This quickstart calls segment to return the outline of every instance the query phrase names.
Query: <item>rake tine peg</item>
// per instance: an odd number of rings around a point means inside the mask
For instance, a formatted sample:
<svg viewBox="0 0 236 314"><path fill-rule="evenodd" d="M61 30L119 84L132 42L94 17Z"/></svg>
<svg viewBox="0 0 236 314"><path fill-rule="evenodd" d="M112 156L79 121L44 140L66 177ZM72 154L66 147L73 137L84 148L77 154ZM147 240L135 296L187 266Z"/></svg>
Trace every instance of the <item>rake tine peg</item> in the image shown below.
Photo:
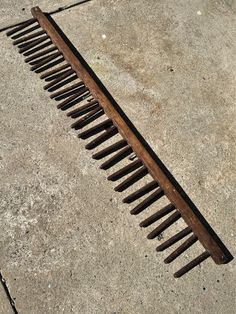
<svg viewBox="0 0 236 314"><path fill-rule="evenodd" d="M29 63L30 66L34 66L39 64L41 62L46 60L51 56L56 53L61 53L57 51L58 52L53 52L53 54L51 54L43 55L42 57L37 59L30 62Z"/></svg>
<svg viewBox="0 0 236 314"><path fill-rule="evenodd" d="M113 125L113 123L111 119L108 119L104 121L84 131L79 134L78 135L79 138L84 139L85 139L91 136L101 132L105 129L106 129Z"/></svg>
<svg viewBox="0 0 236 314"><path fill-rule="evenodd" d="M78 92L74 95L71 96L59 104L57 106L58 109L60 109L67 105L68 104L72 101L74 100L88 91L88 88L85 87L83 88Z"/></svg>
<svg viewBox="0 0 236 314"><path fill-rule="evenodd" d="M52 87L63 80L68 77L74 73L75 73L74 70L70 69L64 72L62 72L61 76L47 84L43 87L44 89L45 90L46 90Z"/></svg>
<svg viewBox="0 0 236 314"><path fill-rule="evenodd" d="M62 95L79 87L85 87L83 82L81 81L77 83L62 89L58 91L51 94L50 97L51 98L55 98ZM52 73L54 74L57 72ZM61 67L60 71L62 69Z"/></svg>
<svg viewBox="0 0 236 314"><path fill-rule="evenodd" d="M97 101L93 101L91 102L81 106L80 107L73 110L68 113L67 112L67 116L72 118L74 119L88 112L89 112L95 108L96 108L100 105L99 104Z"/></svg>
<svg viewBox="0 0 236 314"><path fill-rule="evenodd" d="M138 205L129 212L133 215L136 215L143 211L144 210L156 201L160 199L163 195L164 197L164 191L160 188L159 188L149 196Z"/></svg>
<svg viewBox="0 0 236 314"><path fill-rule="evenodd" d="M63 56L60 57L55 59L54 59L50 62L49 62L43 66L40 66L42 67L36 69L35 72L36 73L42 73L49 69L49 68L53 68L53 67L58 65L59 64L63 63L65 61Z"/></svg>
<svg viewBox="0 0 236 314"><path fill-rule="evenodd" d="M48 35L44 35L46 36L43 36L40 38L33 41L32 41L28 44L22 48L19 49L19 53L21 53L26 52L26 51L31 49L32 48L33 48L39 44L47 40L48 39L49 39Z"/></svg>
<svg viewBox="0 0 236 314"><path fill-rule="evenodd" d="M13 41L13 45L17 45L21 43L25 42L29 40L42 35L46 33L44 30L42 30L37 32L36 32L30 35L26 36L22 38L17 39Z"/></svg>
<svg viewBox="0 0 236 314"><path fill-rule="evenodd" d="M123 139L113 144L98 152L92 155L92 158L97 160L101 159L126 146L127 146L127 141ZM118 132L117 128L116 127L117 132L116 133Z"/></svg>
<svg viewBox="0 0 236 314"><path fill-rule="evenodd" d="M72 110L69 112L67 114L68 117L73 117L71 116L75 115L81 111L83 111L88 108L91 107L93 107L95 105L99 105L98 101L97 100L93 100L93 101L86 103L86 104L79 107L73 110ZM75 85L71 87L74 87L68 90L64 91L63 92L62 94L66 92L70 91L70 90L75 88L79 86L75 86L77 85L76 83ZM83 82L79 82L82 84L83 84Z"/></svg>
<svg viewBox="0 0 236 314"><path fill-rule="evenodd" d="M89 143L85 146L85 148L90 150L93 149L101 144L110 138L118 133L118 131L116 127L115 126L111 126L110 128L106 130L106 131Z"/></svg>
<svg viewBox="0 0 236 314"><path fill-rule="evenodd" d="M192 232L192 230L189 226L187 227L176 234L160 245L155 249L158 251L163 251L179 241Z"/></svg>
<svg viewBox="0 0 236 314"><path fill-rule="evenodd" d="M198 265L211 256L209 252L207 251L204 252L193 260L183 267L178 271L177 271L174 275L175 278L179 278L192 269Z"/></svg>
<svg viewBox="0 0 236 314"><path fill-rule="evenodd" d="M131 152L132 154L132 149L128 144L127 146L123 148L123 149L106 161L100 166L100 169L106 170L110 168L122 160L126 157L130 155Z"/></svg>
<svg viewBox="0 0 236 314"><path fill-rule="evenodd" d="M148 234L147 238L149 239L153 239L159 235L165 230L179 219L181 218L180 212L176 211L169 217L164 221L156 228L150 233Z"/></svg>
<svg viewBox="0 0 236 314"><path fill-rule="evenodd" d="M48 56L49 57L44 58L36 64L30 67L30 70L33 71L34 71L44 65L60 56L62 54L59 52L57 52L53 54Z"/></svg>
<svg viewBox="0 0 236 314"><path fill-rule="evenodd" d="M70 108L71 107L81 103L83 101L88 97L90 96L90 92L88 91L84 93L71 102L64 106L65 107L59 108L64 111Z"/></svg>
<svg viewBox="0 0 236 314"><path fill-rule="evenodd" d="M121 192L125 190L136 182L142 178L149 173L148 172L147 167L143 166L142 167L129 177L117 186L115 187L115 191Z"/></svg>
<svg viewBox="0 0 236 314"><path fill-rule="evenodd" d="M27 51L23 53L24 57L25 55L26 57L38 52L39 51L47 47L52 45L52 42L50 41L46 41L48 42L44 42L42 45L38 46L37 47Z"/></svg>
<svg viewBox="0 0 236 314"><path fill-rule="evenodd" d="M71 66L70 65L70 64L67 63L62 65L61 66L54 69L50 70L47 72L43 73L40 77L40 79L44 79L50 76L63 70Z"/></svg>
<svg viewBox="0 0 236 314"><path fill-rule="evenodd" d="M84 93L77 99L68 104L68 106L62 108L62 110L65 110L70 108L71 107L81 103L82 101L86 101L87 99L91 94L89 90L88 91ZM56 101L63 100L64 100L75 94L80 92L84 86L81 86L81 87L70 91L60 96L55 98ZM73 76L68 78L67 79L67 80L62 82L60 88L62 85L64 86L77 79L73 77ZM87 110L87 112L83 112L77 116L76 115L72 117L70 117L74 119L81 116L82 116L90 111L94 109L95 109L96 106L93 107L95 108L91 108L91 110ZM47 91L51 92L51 89Z"/></svg>
<svg viewBox="0 0 236 314"><path fill-rule="evenodd" d="M36 59L48 54L49 53L54 51L58 49L56 48L58 47L54 46L52 47L51 47L38 53L31 55L31 56L26 58L25 61L27 63L34 60L35 59Z"/></svg>
<svg viewBox="0 0 236 314"><path fill-rule="evenodd" d="M110 181L114 181L118 180L124 176L136 170L142 166L143 165L141 160L139 159L138 159L133 162L127 165L114 173L110 175L109 175L107 179Z"/></svg>
<svg viewBox="0 0 236 314"><path fill-rule="evenodd" d="M125 198L123 199L123 203L130 203L136 200L146 194L150 192L159 186L157 182L155 181L151 181L151 182L147 184L141 188L136 191Z"/></svg>
<svg viewBox="0 0 236 314"><path fill-rule="evenodd" d="M104 111L102 107L100 105L99 107L94 109L90 112L81 118L79 119L71 125L71 128L80 129L84 127L84 126L88 124L92 121L98 117L99 117L104 114Z"/></svg>
<svg viewBox="0 0 236 314"><path fill-rule="evenodd" d="M44 36L36 37L38 38L33 38L30 40L29 41L18 44L17 46L19 50L20 52L20 50L29 46L39 39L43 38L43 37L47 37L47 40L48 39L50 38L46 36L48 35L46 35L44 34ZM31 46L29 49L32 48Z"/></svg>
<svg viewBox="0 0 236 314"><path fill-rule="evenodd" d="M180 255L194 244L198 239L196 235L194 234L193 234L185 241L174 251L163 261L166 263L170 263L174 260Z"/></svg>
<svg viewBox="0 0 236 314"><path fill-rule="evenodd" d="M7 36L10 36L23 29L24 28L25 28L31 25L36 22L36 19L34 18L32 19L30 19L27 21L14 28L6 33Z"/></svg>
<svg viewBox="0 0 236 314"><path fill-rule="evenodd" d="M139 225L141 226L139 227L147 227L160 219L171 212L177 208L172 204L169 204L163 208L152 215L146 219L142 221Z"/></svg>
<svg viewBox="0 0 236 314"><path fill-rule="evenodd" d="M26 35L33 32L34 31L40 28L40 25L38 24L21 32L13 36L12 35L12 39L14 39L14 40Z"/></svg>

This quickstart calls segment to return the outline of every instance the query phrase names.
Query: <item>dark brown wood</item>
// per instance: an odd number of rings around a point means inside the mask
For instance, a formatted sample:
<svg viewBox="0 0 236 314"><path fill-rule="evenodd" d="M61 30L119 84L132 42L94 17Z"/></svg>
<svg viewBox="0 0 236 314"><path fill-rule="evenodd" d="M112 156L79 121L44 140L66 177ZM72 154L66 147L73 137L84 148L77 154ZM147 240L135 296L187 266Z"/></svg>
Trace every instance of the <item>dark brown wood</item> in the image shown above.
<svg viewBox="0 0 236 314"><path fill-rule="evenodd" d="M97 103L96 103L92 105L85 104L87 105L82 105L81 108L83 107L83 109L79 110L77 110L77 112L73 114L70 115L72 119L75 119L86 114L87 113L88 113L97 108L99 108L99 104ZM72 92L73 94L73 91Z"/></svg>
<svg viewBox="0 0 236 314"><path fill-rule="evenodd" d="M40 45L35 48L28 50L22 54L25 56L29 56L36 53L41 50L45 48L47 48L47 47L52 45L52 42L51 41L47 41L45 42L41 45Z"/></svg>
<svg viewBox="0 0 236 314"><path fill-rule="evenodd" d="M149 217L144 220L140 223L140 227L144 227L145 228L154 223L163 217L170 213L174 210L176 209L174 205L173 204L169 204L167 205Z"/></svg>
<svg viewBox="0 0 236 314"><path fill-rule="evenodd" d="M122 182L117 186L115 187L115 191L121 192L125 190L148 174L148 171L146 167L144 166L143 166L135 172L129 177Z"/></svg>
<svg viewBox="0 0 236 314"><path fill-rule="evenodd" d="M46 34L46 32L44 32L44 36L40 36L35 38L32 38L32 39L17 45L17 46L20 52L21 48L23 48L29 46L35 42L36 41L40 39L45 37L46 35L48 39L48 36Z"/></svg>
<svg viewBox="0 0 236 314"><path fill-rule="evenodd" d="M106 170L110 168L128 156L133 152L131 147L127 144L127 146L122 149L117 153L109 159L103 163L100 167L100 169L102 169Z"/></svg>
<svg viewBox="0 0 236 314"><path fill-rule="evenodd" d="M124 203L130 203L138 199L146 194L150 192L159 186L159 184L155 181L154 180L152 181L136 191L131 194L125 198L123 200Z"/></svg>
<svg viewBox="0 0 236 314"><path fill-rule="evenodd" d="M159 188L150 195L134 208L129 212L133 215L136 215L143 211L144 210L158 200L163 196L164 196L164 192L163 192L162 188Z"/></svg>
<svg viewBox="0 0 236 314"><path fill-rule="evenodd" d="M160 245L156 248L157 252L162 251L166 249L182 239L193 231L191 229L189 226L187 227L176 234Z"/></svg>
<svg viewBox="0 0 236 314"><path fill-rule="evenodd" d="M38 24L30 28L28 28L22 32L18 33L11 37L13 40L14 38L14 40L26 35L30 33L35 30L39 29L40 27L40 25Z"/></svg>
<svg viewBox="0 0 236 314"><path fill-rule="evenodd" d="M149 239L153 239L158 236L169 227L173 224L179 219L181 218L180 212L176 211L164 221L157 227L151 232L147 235L148 240Z"/></svg>
<svg viewBox="0 0 236 314"><path fill-rule="evenodd" d="M25 61L25 62L29 62L39 58L48 54L49 53L54 51L58 49L54 46L52 47L51 47L47 49L44 50L32 55L31 56L26 58Z"/></svg>
<svg viewBox="0 0 236 314"><path fill-rule="evenodd" d="M84 87L75 94L69 97L65 100L59 104L57 106L58 109L62 108L68 104L72 101L79 97L85 93L88 92L88 88Z"/></svg>
<svg viewBox="0 0 236 314"><path fill-rule="evenodd" d="M70 111L70 112L67 113L67 116L73 118L73 119L76 118L85 112L90 111L94 108L99 106L99 103L96 101L90 101L85 104L80 106L75 109ZM73 92L73 89L72 90Z"/></svg>
<svg viewBox="0 0 236 314"><path fill-rule="evenodd" d="M81 128L90 123L91 119L92 119L92 121L94 116L96 120L97 117L99 117L104 114L104 111L102 107L100 106L98 106L98 107L94 109L90 112L79 119L71 125L71 128L75 128L77 129Z"/></svg>
<svg viewBox="0 0 236 314"><path fill-rule="evenodd" d="M74 70L70 69L69 70L65 70L67 71L61 73L59 77L53 80L49 83L47 84L43 87L44 89L45 90L46 90L52 87L63 80L68 77L74 73L75 73Z"/></svg>
<svg viewBox="0 0 236 314"><path fill-rule="evenodd" d="M10 36L23 29L31 25L37 21L37 19L35 18L31 18L33 19L28 20L25 22L21 24L17 27L14 28L6 33L7 36Z"/></svg>
<svg viewBox="0 0 236 314"><path fill-rule="evenodd" d="M114 173L108 176L108 180L112 181L116 181L123 177L124 176L128 174L141 167L142 165L142 161L138 159L130 163L124 167L120 169Z"/></svg>
<svg viewBox="0 0 236 314"><path fill-rule="evenodd" d="M185 241L175 250L163 261L166 263L170 263L174 260L180 255L194 244L198 239L196 235L194 234L193 234Z"/></svg>
<svg viewBox="0 0 236 314"><path fill-rule="evenodd" d="M46 35L44 36L42 36L42 37L31 42L26 45L22 48L19 49L19 53L21 53L26 52L26 51L31 49L32 48L33 48L43 42L49 39L50 38Z"/></svg>
<svg viewBox="0 0 236 314"><path fill-rule="evenodd" d="M179 278L192 269L201 263L209 257L211 256L209 252L206 251L200 255L186 265L174 274L175 279L176 278Z"/></svg>
<svg viewBox="0 0 236 314"><path fill-rule="evenodd" d="M54 53L44 58L42 58L44 59L40 61L35 64L36 65L31 66L30 70L33 71L34 71L44 65L46 65L46 64L60 56L61 56L61 53L59 52L55 52L57 53Z"/></svg>
<svg viewBox="0 0 236 314"><path fill-rule="evenodd" d="M61 66L54 69L48 71L44 73L39 77L42 79L44 79L50 76L60 72L61 71L71 66L70 65L70 64L67 63L62 65ZM55 97L54 94L51 94L50 96L51 98ZM59 93L58 91L57 93Z"/></svg>
<svg viewBox="0 0 236 314"><path fill-rule="evenodd" d="M93 135L97 134L111 127L113 124L111 119L106 119L106 120L86 130L82 132L78 135L78 137L84 139L88 138Z"/></svg>
<svg viewBox="0 0 236 314"><path fill-rule="evenodd" d="M23 43L29 40L42 35L45 34L45 31L43 30L36 32L30 35L26 36L22 38L16 39L17 40L13 41L13 45L17 45L21 43Z"/></svg>
<svg viewBox="0 0 236 314"><path fill-rule="evenodd" d="M86 144L85 148L90 150L95 148L104 142L112 137L118 133L118 131L116 127L114 126L112 126L109 128L99 136L97 137L87 144ZM105 153L104 151L106 150L106 152L107 154L109 150L110 152L112 148L110 147L108 147L102 151L104 155ZM102 154L100 150L100 155L101 157L101 153ZM94 156L93 157L93 159L96 159ZM113 148L114 150L114 146L115 146L114 144Z"/></svg>
<svg viewBox="0 0 236 314"><path fill-rule="evenodd" d="M103 158L109 155L126 146L127 146L127 141L123 139L111 145L96 153L92 155L92 158L98 160ZM117 131L117 128L113 126L112 128L115 128Z"/></svg>

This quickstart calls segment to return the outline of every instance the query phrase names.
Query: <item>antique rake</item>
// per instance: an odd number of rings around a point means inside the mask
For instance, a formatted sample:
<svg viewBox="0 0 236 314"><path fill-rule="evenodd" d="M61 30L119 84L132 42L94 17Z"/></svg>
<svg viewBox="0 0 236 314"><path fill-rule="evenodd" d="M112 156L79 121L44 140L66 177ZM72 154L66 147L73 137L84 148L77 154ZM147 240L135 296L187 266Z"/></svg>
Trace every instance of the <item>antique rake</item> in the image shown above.
<svg viewBox="0 0 236 314"><path fill-rule="evenodd" d="M127 164L108 176L108 180L114 181L121 180L115 188L116 191L123 192L136 182L149 174L152 178L150 182L124 198L123 202L129 204L137 200L141 199L140 203L131 210L131 214L137 215L165 196L168 201L167 205L141 222L140 226L145 228L162 219L161 223L148 234L148 239L153 239L157 237L166 229L180 219L186 223L186 227L158 246L156 251L163 251L185 238L175 250L165 258L164 263L170 263L198 241L202 244L203 252L175 273L174 277L180 277L209 257L213 259L216 264L228 263L233 257L179 185L136 129L82 57L51 18L49 15L43 13L38 6L31 10L33 18L8 31L7 35L12 37L14 45L18 46L19 52L26 57L25 61L31 66L31 70L41 74L40 78L47 82L44 89L50 92L50 97L61 102L57 105L57 109L66 110L73 106L77 106L66 115L75 120L71 127L77 130L84 128L78 135L81 139L93 138L85 146L87 150L92 150L120 133L120 139L114 143L93 154L92 158L99 160L107 158L99 167L106 170L127 159ZM102 117L106 119L91 127L86 126ZM135 158L126 158L132 156Z"/></svg>

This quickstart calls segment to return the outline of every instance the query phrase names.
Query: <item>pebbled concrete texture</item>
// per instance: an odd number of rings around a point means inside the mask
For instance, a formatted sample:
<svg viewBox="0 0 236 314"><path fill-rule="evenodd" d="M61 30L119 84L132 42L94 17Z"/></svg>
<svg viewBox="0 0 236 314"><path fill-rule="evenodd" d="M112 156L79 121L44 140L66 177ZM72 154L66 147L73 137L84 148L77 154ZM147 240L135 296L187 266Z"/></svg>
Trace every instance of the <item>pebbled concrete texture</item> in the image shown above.
<svg viewBox="0 0 236 314"><path fill-rule="evenodd" d="M166 266L162 261L172 250L156 254L155 247L182 227L181 221L162 234L163 239L148 241L145 237L153 227L143 230L138 226L139 222L161 207L159 203L136 217L130 216L129 211L133 206L122 205L122 198L129 193L114 193L112 184L106 180L107 173L98 170L99 162L90 158L91 152L85 151L84 144L69 127L71 121L61 112L55 109L55 103L42 88L44 84L28 67L3 32L0 37L2 55L0 70L1 77L0 126L0 191L1 197L0 210L1 224L0 250L0 269L14 298L19 313L106 313L114 314L151 313L225 313L230 314L235 312L235 260L226 265L217 266L210 259L179 280L173 279L173 273L202 251L202 247L197 245L171 264ZM235 1L150 1L146 4L142 1L92 1L54 16L55 20L82 54L135 125L173 174L230 250L235 256L235 137L235 84L236 78L235 51ZM12 17L17 20L30 15L20 7L31 8L35 1L2 1L1 27L6 26ZM61 1L36 1L43 10L50 10L69 2ZM0 313L6 314L7 303L1 291Z"/></svg>

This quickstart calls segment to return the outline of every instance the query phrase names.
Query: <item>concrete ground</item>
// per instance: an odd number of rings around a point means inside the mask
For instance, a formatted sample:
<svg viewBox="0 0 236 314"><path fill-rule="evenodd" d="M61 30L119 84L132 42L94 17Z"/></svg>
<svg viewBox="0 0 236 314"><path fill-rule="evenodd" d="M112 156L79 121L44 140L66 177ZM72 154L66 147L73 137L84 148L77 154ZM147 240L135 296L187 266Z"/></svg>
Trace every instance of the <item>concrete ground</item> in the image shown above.
<svg viewBox="0 0 236 314"><path fill-rule="evenodd" d="M1 48L0 79L1 96L0 101L0 196L0 270L20 314L59 313L93 313L127 314L182 313L235 314L236 284L235 260L226 265L217 266L211 259L177 281L172 274L198 252L191 250L172 264L166 266L163 262L167 252L156 254L155 249L159 240L147 241L146 236L149 230L141 230L138 224L148 213L134 217L129 214L131 207L121 203L123 196L114 192L111 183L106 180L107 174L98 169L99 163L90 158L91 153L84 150L84 144L69 127L70 122L63 112L57 110L54 102L42 88L44 84L26 65L3 31L0 35ZM123 109L183 187L229 249L235 256L235 219L236 189L235 170L236 110L235 101L236 65L235 61L236 45L236 5L234 0L202 1L163 1L93 0L85 4L61 12L53 17L91 66ZM29 9L37 4L44 10L50 11L70 2L66 1L5 1L1 1L0 28L29 17ZM0 314L13 313L4 291L0 285ZM180 227L178 223L162 234L165 240ZM150 213L157 209L157 204L149 209Z"/></svg>

